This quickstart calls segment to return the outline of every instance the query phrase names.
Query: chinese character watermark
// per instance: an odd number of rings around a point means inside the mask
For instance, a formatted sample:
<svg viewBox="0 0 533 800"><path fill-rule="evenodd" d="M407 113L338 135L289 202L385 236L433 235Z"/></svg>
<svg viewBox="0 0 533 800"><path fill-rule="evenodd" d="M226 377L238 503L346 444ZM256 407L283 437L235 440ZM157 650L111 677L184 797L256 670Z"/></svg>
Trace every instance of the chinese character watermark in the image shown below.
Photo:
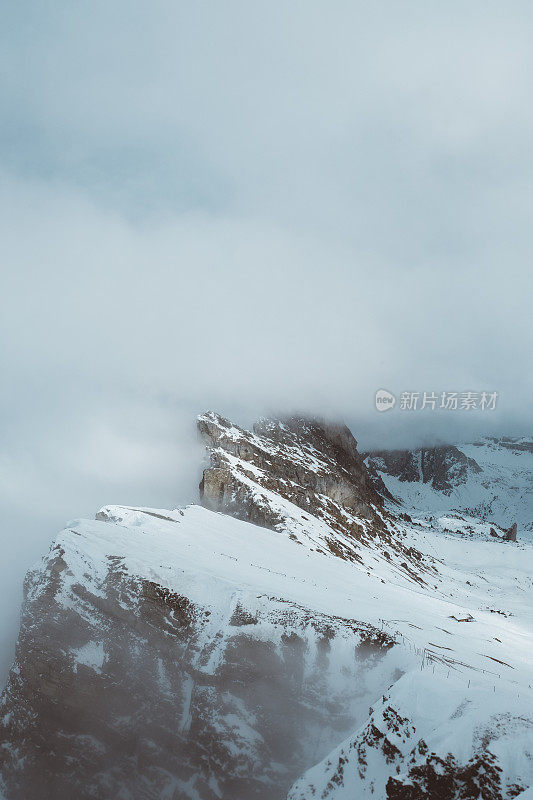
<svg viewBox="0 0 533 800"><path fill-rule="evenodd" d="M478 392L469 390L460 392L456 391L443 391L439 393L432 391L405 391L400 393L399 409L403 411L434 410L454 411L458 410L463 412L495 410L499 396L497 391L486 391ZM375 406L378 411L383 412L392 409L396 403L396 396L387 390L381 389L375 393Z"/></svg>

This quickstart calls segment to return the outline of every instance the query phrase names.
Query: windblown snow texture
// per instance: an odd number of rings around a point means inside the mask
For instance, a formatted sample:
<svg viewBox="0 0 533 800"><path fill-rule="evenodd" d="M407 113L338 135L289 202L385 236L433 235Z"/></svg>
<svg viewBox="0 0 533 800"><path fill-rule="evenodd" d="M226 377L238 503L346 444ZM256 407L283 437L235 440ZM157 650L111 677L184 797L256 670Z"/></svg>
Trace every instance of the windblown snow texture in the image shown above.
<svg viewBox="0 0 533 800"><path fill-rule="evenodd" d="M209 457L200 488L202 504L171 510L106 506L91 520L77 520L58 535L45 559L28 574L16 657L1 702L0 792L9 800L162 799L173 800L291 800L367 798L386 800L528 799L533 781L533 549L531 543L531 440L488 441L444 453L371 454L365 464L348 429L310 420L263 421L250 433L209 412L198 419ZM517 521L517 542L505 541L505 529Z"/></svg>

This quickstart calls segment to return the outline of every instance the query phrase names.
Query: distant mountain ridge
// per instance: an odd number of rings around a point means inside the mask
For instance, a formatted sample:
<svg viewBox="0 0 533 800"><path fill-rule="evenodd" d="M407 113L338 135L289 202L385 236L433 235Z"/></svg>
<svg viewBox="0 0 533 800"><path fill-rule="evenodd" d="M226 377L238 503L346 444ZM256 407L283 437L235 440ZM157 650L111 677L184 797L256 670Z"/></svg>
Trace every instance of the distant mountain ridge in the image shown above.
<svg viewBox="0 0 533 800"><path fill-rule="evenodd" d="M365 454L365 462L371 473L383 481L391 494L414 513L426 515L432 511L437 515L451 511L469 514L505 527L516 522L523 531L533 532L533 438L488 437L478 442L407 450L375 451Z"/></svg>
<svg viewBox="0 0 533 800"><path fill-rule="evenodd" d="M456 447L452 445L444 445L428 448L422 448L412 451L407 450L399 451L374 451L368 457L373 467L397 478L401 481L429 483L431 487L448 495L452 492L454 487L467 481L470 472L479 473L483 470L474 459L469 458Z"/></svg>

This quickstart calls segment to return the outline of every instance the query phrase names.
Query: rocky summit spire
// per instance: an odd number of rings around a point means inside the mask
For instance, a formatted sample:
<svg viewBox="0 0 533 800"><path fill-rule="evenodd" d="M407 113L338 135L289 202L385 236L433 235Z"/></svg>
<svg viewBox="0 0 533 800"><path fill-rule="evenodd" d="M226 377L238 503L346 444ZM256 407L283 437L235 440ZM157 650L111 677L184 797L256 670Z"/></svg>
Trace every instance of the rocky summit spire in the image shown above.
<svg viewBox="0 0 533 800"><path fill-rule="evenodd" d="M284 419L263 419L250 431L243 430L217 414L209 412L198 417L198 429L209 450L210 465L204 472L200 488L202 502L207 506L270 527L275 527L279 521L277 514L269 511L265 498L257 487L280 496L303 509L322 516L332 514L332 504L368 519L376 518L376 510L382 507L383 499L376 489L357 450L357 442L346 426L303 417L292 417Z"/></svg>
<svg viewBox="0 0 533 800"><path fill-rule="evenodd" d="M92 520L76 520L56 537L47 555L27 576L16 655L0 705L0 800L156 800L272 800L425 798L511 800L533 783L531 666L533 658L533 628L529 602L533 549L527 538L532 454L521 439L517 450L494 442L404 458L386 452L365 464L347 427L301 417L262 420L249 432L210 412L197 421L210 458L201 483L202 504L171 510L106 505ZM515 539L518 526L524 534L515 546L501 541Z"/></svg>

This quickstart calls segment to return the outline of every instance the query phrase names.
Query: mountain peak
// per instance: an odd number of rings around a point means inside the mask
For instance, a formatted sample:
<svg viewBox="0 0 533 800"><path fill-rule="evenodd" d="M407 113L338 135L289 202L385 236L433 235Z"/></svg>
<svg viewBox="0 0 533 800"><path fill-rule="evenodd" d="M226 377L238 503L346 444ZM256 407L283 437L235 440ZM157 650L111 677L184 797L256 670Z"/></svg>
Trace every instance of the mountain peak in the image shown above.
<svg viewBox="0 0 533 800"><path fill-rule="evenodd" d="M174 800L280 800L433 797L478 797L481 786L486 800L509 800L532 783L533 694L530 689L533 637L530 602L533 548L514 519L503 528L467 513L459 503L486 483L510 503L532 456L529 450L486 443L417 453L419 473L392 475L399 455L374 455L371 475L346 426L301 416L261 420L248 431L212 411L197 418L210 460L201 483L202 504L174 510L106 505L93 520L76 520L58 535L41 564L28 574L15 662L0 704L0 796L10 800L53 800L164 797ZM443 468L453 490L447 495L439 481ZM398 499L392 503L383 480Z"/></svg>
<svg viewBox="0 0 533 800"><path fill-rule="evenodd" d="M344 426L301 416L282 418L263 418L248 432L212 412L198 416L198 430L208 448L210 465L204 472L200 487L201 501L209 507L274 529L284 522L276 498L281 498L324 519L335 513L340 516L344 510L368 520L377 520L384 500L376 490L350 431Z"/></svg>

